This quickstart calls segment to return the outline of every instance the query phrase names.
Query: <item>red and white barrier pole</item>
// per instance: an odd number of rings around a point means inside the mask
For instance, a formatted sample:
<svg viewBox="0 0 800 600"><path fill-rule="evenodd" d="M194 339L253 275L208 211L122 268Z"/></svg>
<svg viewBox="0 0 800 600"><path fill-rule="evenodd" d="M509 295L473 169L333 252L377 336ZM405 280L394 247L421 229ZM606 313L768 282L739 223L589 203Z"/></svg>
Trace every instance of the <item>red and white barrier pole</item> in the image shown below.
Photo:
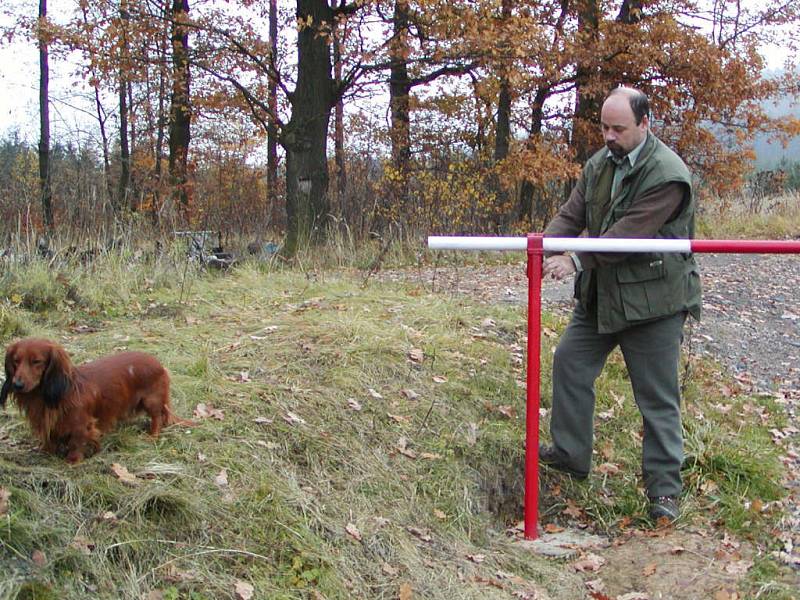
<svg viewBox="0 0 800 600"><path fill-rule="evenodd" d="M526 403L526 435L524 533L525 538L532 540L538 538L538 462L541 352L541 285L543 256L545 252L596 252L733 253L800 253L800 241L746 240L633 239L611 238L546 238L539 234L530 234L526 237L429 236L428 248L438 250L472 250L497 251L526 250L528 258L527 268L528 282L528 309Z"/></svg>

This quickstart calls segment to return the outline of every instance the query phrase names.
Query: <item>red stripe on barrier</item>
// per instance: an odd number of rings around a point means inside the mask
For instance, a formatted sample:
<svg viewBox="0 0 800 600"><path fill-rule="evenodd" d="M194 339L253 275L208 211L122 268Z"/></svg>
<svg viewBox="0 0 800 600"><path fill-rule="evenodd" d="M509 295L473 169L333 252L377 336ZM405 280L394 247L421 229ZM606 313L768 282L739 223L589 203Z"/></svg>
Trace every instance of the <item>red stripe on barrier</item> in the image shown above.
<svg viewBox="0 0 800 600"><path fill-rule="evenodd" d="M691 240L691 248L693 252L704 253L781 253L800 253L800 241L753 240Z"/></svg>

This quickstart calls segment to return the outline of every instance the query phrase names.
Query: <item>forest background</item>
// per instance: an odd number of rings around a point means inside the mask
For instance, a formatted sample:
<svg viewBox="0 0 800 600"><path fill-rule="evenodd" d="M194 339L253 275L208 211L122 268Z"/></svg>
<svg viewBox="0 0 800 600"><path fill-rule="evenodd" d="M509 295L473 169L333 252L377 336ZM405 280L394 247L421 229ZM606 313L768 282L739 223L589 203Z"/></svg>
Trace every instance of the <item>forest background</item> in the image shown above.
<svg viewBox="0 0 800 600"><path fill-rule="evenodd" d="M110 237L131 226L165 233L185 229L211 230L259 241L282 241L285 255L338 229L353 239L407 239L421 233L507 233L541 229L563 199L583 162L602 142L597 125L600 103L609 90L621 84L639 87L652 98L653 130L684 157L695 173L703 203L729 208L747 188L751 197L800 188L799 162L788 160L766 172L756 173L754 139L788 143L800 134L800 120L790 116L800 89L798 58L800 7L794 2L775 0L747 3L723 0L550 0L546 1L336 0L261 1L109 0L63 2L49 15L47 1L3 0L3 44L27 44L39 49L39 94L39 142L34 144L12 127L0 144L0 234L6 240L14 235L70 232L80 240ZM780 48L787 59L780 71L765 71L765 48ZM52 72L73 82L68 91L48 92ZM64 127L67 109L82 113L81 129Z"/></svg>

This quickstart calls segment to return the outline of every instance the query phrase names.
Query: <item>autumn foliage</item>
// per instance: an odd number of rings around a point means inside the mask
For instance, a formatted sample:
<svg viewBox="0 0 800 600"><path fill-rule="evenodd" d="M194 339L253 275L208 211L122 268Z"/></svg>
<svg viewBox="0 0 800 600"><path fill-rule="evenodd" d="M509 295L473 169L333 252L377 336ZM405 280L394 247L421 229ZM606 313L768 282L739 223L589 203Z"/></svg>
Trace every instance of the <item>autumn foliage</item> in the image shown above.
<svg viewBox="0 0 800 600"><path fill-rule="evenodd" d="M70 133L92 159L92 190L113 213L98 212L68 189L57 189L52 201L57 222L80 207L86 226L136 213L163 228L198 227L261 234L267 229L285 232L292 245L323 238L328 226L342 223L360 235L390 227L408 232L507 232L540 228L562 201L585 156L601 144L596 115L603 97L616 85L638 86L651 97L654 131L677 150L692 167L702 194L720 196L741 188L752 167L751 138L764 131L785 139L800 133L800 122L786 118L768 118L763 108L769 99L797 92L795 36L800 10L792 3L767 0L755 8L743 3L678 0L558 0L511 2L507 0L389 0L210 3L129 0L81 2L37 26L34 10L20 12L6 39L36 41L46 35L53 69L76 78L94 131ZM16 183L1 189L8 223L21 217L39 228L41 206L34 190L19 196ZM778 41L789 53L788 70L779 76L763 76L763 44Z"/></svg>

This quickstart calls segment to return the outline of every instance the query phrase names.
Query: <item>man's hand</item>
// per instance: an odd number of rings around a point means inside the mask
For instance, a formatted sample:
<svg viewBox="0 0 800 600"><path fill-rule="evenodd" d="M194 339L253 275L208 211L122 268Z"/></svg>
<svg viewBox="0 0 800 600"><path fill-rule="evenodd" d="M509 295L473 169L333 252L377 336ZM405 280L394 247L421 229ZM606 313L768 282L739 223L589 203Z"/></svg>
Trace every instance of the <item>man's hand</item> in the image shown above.
<svg viewBox="0 0 800 600"><path fill-rule="evenodd" d="M543 263L543 275L552 277L554 279L561 280L570 275L574 274L576 271L575 265L572 259L569 255L555 255L545 259Z"/></svg>

